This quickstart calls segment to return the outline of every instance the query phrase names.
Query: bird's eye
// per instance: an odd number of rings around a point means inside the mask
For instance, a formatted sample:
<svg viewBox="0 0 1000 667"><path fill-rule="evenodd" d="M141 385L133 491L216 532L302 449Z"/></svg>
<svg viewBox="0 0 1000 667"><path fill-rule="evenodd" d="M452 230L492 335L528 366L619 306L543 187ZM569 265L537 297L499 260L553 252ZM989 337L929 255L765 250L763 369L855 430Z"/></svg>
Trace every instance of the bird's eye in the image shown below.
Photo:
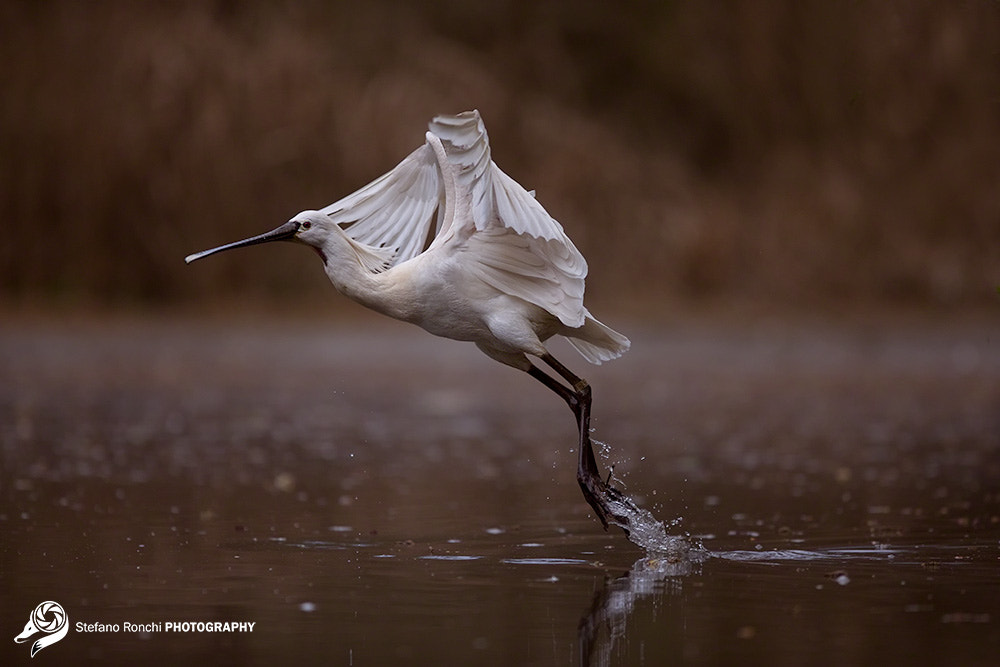
<svg viewBox="0 0 1000 667"><path fill-rule="evenodd" d="M311 228L311 222L309 221L303 221L300 225L300 229L303 230L307 230Z"/></svg>

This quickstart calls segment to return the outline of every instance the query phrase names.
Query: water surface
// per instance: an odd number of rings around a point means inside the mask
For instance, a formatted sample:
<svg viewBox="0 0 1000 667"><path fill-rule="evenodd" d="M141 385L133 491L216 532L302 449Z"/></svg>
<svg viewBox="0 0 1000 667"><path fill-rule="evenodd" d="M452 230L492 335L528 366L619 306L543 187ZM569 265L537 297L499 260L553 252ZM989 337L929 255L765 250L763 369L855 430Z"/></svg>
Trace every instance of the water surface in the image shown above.
<svg viewBox="0 0 1000 667"><path fill-rule="evenodd" d="M1000 644L1000 357L995 323L810 325L781 322L748 326L690 323L667 328L632 326L633 351L619 362L589 368L562 346L554 352L594 384L594 431L601 462L633 498L693 545L685 556L648 553L595 521L575 484L575 425L565 405L529 378L491 362L470 346L435 339L411 327L365 320L354 323L22 322L0 331L0 464L1 656L6 665L69 660L108 664L271 664L278 659L328 664L883 664L994 664ZM58 600L73 623L69 635L30 660L27 645L12 642L36 604ZM79 632L76 623L255 622L253 632Z"/></svg>

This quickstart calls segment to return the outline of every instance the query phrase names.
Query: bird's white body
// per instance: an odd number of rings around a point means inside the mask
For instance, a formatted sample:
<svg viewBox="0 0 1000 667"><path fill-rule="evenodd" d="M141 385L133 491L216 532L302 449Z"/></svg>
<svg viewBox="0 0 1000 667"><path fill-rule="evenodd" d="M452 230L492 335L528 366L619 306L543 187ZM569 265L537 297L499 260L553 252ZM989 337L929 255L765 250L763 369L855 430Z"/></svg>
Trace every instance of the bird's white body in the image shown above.
<svg viewBox="0 0 1000 667"><path fill-rule="evenodd" d="M415 324L436 335L474 343L492 358L526 371L529 363L525 355L544 355L543 342L555 334L566 336L588 361L597 363L620 356L629 346L628 339L595 320L582 304L587 263L564 231L531 194L501 171L491 159L487 134L477 111L436 119L431 123L426 142L387 174L345 198L319 211L304 211L291 219L300 226L295 238L320 250L330 282L344 295L376 311Z"/></svg>
<svg viewBox="0 0 1000 667"><path fill-rule="evenodd" d="M476 343L485 353L499 361L526 370L525 354L539 356L545 352L542 342L558 333L596 346L600 352L587 357L596 363L617 356L627 348L627 341L622 344L610 337L609 330L587 314L582 327L569 327L543 307L502 291L480 279L463 260L469 251L446 247L429 250L401 264L377 273L366 270L351 254L352 246L348 239L335 231L329 235L321 248L326 272L332 283L342 294L371 309L394 318L415 324L437 336ZM300 214L298 221L307 220L312 216Z"/></svg>

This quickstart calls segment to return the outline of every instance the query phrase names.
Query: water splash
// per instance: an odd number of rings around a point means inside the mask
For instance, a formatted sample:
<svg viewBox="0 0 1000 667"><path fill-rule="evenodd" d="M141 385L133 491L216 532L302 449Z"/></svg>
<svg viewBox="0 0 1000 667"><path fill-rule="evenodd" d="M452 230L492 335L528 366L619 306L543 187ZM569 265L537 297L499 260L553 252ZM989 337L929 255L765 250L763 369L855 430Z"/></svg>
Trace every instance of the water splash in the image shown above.
<svg viewBox="0 0 1000 667"><path fill-rule="evenodd" d="M681 519L677 517L668 524L659 520L649 511L638 507L629 497L622 494L620 498L608 499L608 503L615 518L612 522L625 530L629 540L646 551L649 556L669 562L699 562L707 558L708 552L700 542L689 535L668 535L668 529L680 525Z"/></svg>

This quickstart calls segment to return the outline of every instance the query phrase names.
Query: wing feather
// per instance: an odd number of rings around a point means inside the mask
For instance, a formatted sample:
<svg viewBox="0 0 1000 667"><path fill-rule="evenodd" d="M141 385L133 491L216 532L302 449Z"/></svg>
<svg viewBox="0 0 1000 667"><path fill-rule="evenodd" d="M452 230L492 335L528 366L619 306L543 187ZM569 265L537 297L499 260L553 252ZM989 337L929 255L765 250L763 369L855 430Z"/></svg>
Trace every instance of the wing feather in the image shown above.
<svg viewBox="0 0 1000 667"><path fill-rule="evenodd" d="M542 239L519 233L509 228L494 226L470 237L462 251L469 253L469 260L465 263L471 274L499 291L524 300L550 312L567 326L578 327L583 325L587 313L583 305L584 285L587 267L583 258L572 244L568 247L559 241Z"/></svg>
<svg viewBox="0 0 1000 667"><path fill-rule="evenodd" d="M437 117L429 128L442 142L457 189L471 194L471 220L457 220L458 225L465 225L465 234L448 234L449 241L461 244L461 252L467 253L466 265L479 279L502 292L522 299L550 312L568 326L577 327L584 325L586 310L583 305L584 285L587 269L585 260L559 224L529 192L492 162L487 133L478 112L474 111L451 117Z"/></svg>
<svg viewBox="0 0 1000 667"><path fill-rule="evenodd" d="M414 257L424 250L425 242L435 225L439 224L436 211L440 203L438 168L436 159L428 146L424 145L409 155L392 170L355 192L320 210L335 222L343 226L348 236L357 243L374 248L384 247L395 251L390 264L394 265Z"/></svg>
<svg viewBox="0 0 1000 667"><path fill-rule="evenodd" d="M476 229L480 231L497 222L520 233L546 239L564 238L565 234L560 224L550 216L532 194L504 172L492 161L487 132L478 111L472 111L453 116L438 116L430 123L430 131L443 141L450 166L454 169L457 188L471 193L473 220Z"/></svg>
<svg viewBox="0 0 1000 667"><path fill-rule="evenodd" d="M520 233L549 240L568 240L562 227L528 191L494 164L493 171L492 185L496 214L501 224L511 228Z"/></svg>

